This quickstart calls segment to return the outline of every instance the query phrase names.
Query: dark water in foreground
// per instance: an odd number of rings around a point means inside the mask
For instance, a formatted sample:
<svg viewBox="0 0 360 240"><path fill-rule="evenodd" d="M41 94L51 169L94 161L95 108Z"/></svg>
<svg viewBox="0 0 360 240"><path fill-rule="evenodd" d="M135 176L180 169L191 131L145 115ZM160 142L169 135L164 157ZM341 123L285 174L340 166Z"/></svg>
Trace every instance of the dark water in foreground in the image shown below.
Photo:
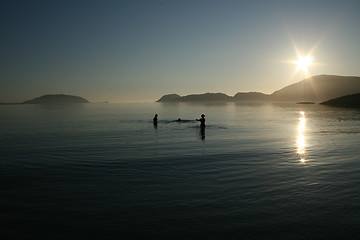
<svg viewBox="0 0 360 240"><path fill-rule="evenodd" d="M360 234L360 111L341 109L312 105L240 105L234 104L212 105L162 104L86 104L53 106L27 105L0 106L0 175L1 239L356 239ZM203 137L195 119L200 117L201 112L206 114L207 126ZM153 128L151 120L155 113L160 114L158 128ZM179 117L191 121L179 123L171 121Z"/></svg>

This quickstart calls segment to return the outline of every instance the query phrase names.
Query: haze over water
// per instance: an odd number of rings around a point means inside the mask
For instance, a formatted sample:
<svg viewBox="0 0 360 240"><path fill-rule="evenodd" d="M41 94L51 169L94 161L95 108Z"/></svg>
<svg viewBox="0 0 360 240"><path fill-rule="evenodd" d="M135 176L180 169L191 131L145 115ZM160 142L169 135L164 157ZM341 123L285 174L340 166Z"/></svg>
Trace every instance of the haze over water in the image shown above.
<svg viewBox="0 0 360 240"><path fill-rule="evenodd" d="M3 216L2 233L5 239L228 239L349 239L359 235L360 209L360 169L358 140L360 133L360 111L312 105L280 104L239 104L235 103L213 104L172 104L151 103L147 104L87 104L47 106L43 105L0 105L0 147L1 211ZM205 134L200 133L199 122L193 121L203 113L207 116ZM160 114L157 129L152 124L152 118L155 113ZM179 117L189 122L174 122Z"/></svg>

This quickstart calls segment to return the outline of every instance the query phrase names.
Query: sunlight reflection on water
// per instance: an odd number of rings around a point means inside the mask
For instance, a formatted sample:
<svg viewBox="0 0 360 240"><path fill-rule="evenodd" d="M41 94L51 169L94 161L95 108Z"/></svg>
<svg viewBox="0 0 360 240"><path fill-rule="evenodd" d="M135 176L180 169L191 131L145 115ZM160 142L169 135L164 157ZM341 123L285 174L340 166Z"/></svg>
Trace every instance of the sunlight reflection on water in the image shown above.
<svg viewBox="0 0 360 240"><path fill-rule="evenodd" d="M305 112L304 111L300 111L299 114L300 114L297 133L297 142L296 140L297 148L297 154L299 155L300 159L300 163L301 163L305 164L306 160L306 141L304 133L305 132L306 122Z"/></svg>

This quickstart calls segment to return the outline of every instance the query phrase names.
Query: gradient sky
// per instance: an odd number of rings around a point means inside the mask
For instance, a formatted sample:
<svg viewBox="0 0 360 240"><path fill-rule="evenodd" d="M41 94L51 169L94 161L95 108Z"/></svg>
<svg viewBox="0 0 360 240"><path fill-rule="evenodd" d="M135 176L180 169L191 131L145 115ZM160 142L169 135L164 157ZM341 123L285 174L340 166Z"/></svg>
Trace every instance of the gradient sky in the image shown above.
<svg viewBox="0 0 360 240"><path fill-rule="evenodd" d="M292 83L298 82L309 75L327 74L360 76L360 0L294 1L288 0L280 1L190 0L131 0L127 1L87 0L43 0L1 0L0 5L0 28L1 32L0 45L0 102L17 102L48 94L62 93L81 96L93 102L101 101L128 102L155 101L164 94L175 93L182 95L211 92L222 92L232 96L238 92L256 91L270 93ZM310 67L308 73L300 71L295 72L296 66L290 62L297 59L297 49L300 54L307 55L310 51L317 64Z"/></svg>

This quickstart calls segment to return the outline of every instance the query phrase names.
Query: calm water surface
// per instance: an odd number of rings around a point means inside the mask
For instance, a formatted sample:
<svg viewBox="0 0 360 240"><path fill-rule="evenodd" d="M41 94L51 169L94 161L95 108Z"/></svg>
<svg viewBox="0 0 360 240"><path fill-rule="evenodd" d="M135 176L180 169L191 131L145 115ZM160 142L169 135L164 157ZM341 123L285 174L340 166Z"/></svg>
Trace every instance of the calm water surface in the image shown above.
<svg viewBox="0 0 360 240"><path fill-rule="evenodd" d="M48 106L38 105L20 105L0 106L0 201L2 225L1 239L356 239L360 234L359 224L360 220L360 111L311 105L279 104L171 104L149 103L145 104L89 104ZM199 118L203 112L206 116L206 129L203 133L194 119ZM151 124L154 113L160 114L157 129ZM188 122L179 122L172 121L180 117Z"/></svg>

